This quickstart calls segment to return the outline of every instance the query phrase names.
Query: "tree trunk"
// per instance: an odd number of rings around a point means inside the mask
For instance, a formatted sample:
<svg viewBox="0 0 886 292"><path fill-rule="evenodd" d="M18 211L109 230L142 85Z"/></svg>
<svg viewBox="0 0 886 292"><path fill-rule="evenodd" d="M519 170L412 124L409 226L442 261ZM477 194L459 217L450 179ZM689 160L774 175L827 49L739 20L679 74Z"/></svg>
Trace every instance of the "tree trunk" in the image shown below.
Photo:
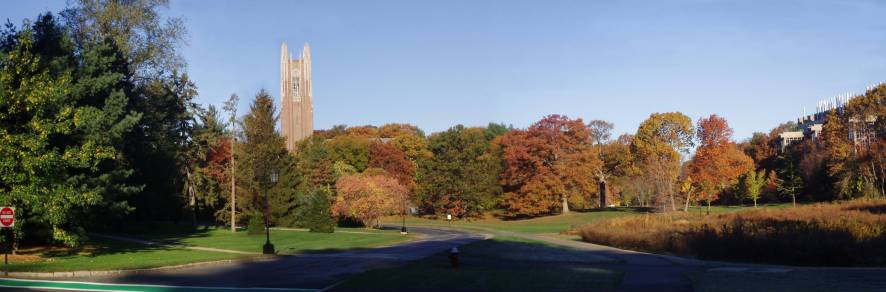
<svg viewBox="0 0 886 292"><path fill-rule="evenodd" d="M685 203L684 212L688 212L689 205L691 200L691 195L693 190L690 186L689 192L688 190L687 195Z"/></svg>
<svg viewBox="0 0 886 292"><path fill-rule="evenodd" d="M190 169L187 169L186 171L187 185L188 183L187 189L189 196L189 203L192 208L192 226L195 227L197 226L197 220L196 216L197 216L196 192L194 186L193 178Z"/></svg>
<svg viewBox="0 0 886 292"><path fill-rule="evenodd" d="M707 209L706 214L708 215L710 214L711 206L711 199L709 198L705 201L707 201Z"/></svg>
<svg viewBox="0 0 886 292"><path fill-rule="evenodd" d="M562 196L562 214L566 214L570 212L567 199L566 196Z"/></svg>
<svg viewBox="0 0 886 292"><path fill-rule="evenodd" d="M600 203L600 208L605 208L606 206L606 184L605 180L599 183Z"/></svg>
<svg viewBox="0 0 886 292"><path fill-rule="evenodd" d="M236 194L235 196L236 191L235 176L234 151L235 139L232 139L231 144L231 231L236 233Z"/></svg>
<svg viewBox="0 0 886 292"><path fill-rule="evenodd" d="M753 199L754 207L755 208L757 208L757 198L755 198Z"/></svg>
<svg viewBox="0 0 886 292"><path fill-rule="evenodd" d="M670 202L671 200L672 211L676 211L676 206L674 192L670 192Z"/></svg>
<svg viewBox="0 0 886 292"><path fill-rule="evenodd" d="M791 196L792 194L792 206L795 207L796 207L796 195L792 190Z"/></svg>

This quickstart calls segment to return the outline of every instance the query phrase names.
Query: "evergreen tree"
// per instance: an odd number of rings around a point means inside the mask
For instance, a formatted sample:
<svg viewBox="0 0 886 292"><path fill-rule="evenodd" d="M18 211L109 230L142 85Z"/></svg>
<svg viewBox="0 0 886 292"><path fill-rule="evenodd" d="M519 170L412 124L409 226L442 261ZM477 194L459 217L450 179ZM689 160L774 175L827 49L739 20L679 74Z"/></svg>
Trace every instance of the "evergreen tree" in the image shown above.
<svg viewBox="0 0 886 292"><path fill-rule="evenodd" d="M272 97L265 90L261 90L256 96L251 105L250 110L243 119L243 142L236 146L238 198L238 204L249 216L263 216L267 202L271 223L289 223L284 217L292 215L297 203L296 190L301 182L301 176L296 167L297 163L285 147L284 140L274 129L278 119ZM276 172L278 180L275 184L271 180L273 172ZM264 196L268 196L266 203Z"/></svg>
<svg viewBox="0 0 886 292"><path fill-rule="evenodd" d="M124 182L133 172L118 159L122 154L119 146L125 135L134 128L140 116L127 108L127 96L131 87L131 74L126 60L111 39L82 48L74 47L67 34L51 14L40 15L32 27L27 25L19 32L7 29L2 39L13 40L2 45L0 57L0 158L0 203L18 207L18 223L16 227L20 234L22 228L50 228L52 239L74 247L84 241L86 223L100 221L87 213L103 218L128 212L132 209L123 199L126 195L139 190L138 186Z"/></svg>

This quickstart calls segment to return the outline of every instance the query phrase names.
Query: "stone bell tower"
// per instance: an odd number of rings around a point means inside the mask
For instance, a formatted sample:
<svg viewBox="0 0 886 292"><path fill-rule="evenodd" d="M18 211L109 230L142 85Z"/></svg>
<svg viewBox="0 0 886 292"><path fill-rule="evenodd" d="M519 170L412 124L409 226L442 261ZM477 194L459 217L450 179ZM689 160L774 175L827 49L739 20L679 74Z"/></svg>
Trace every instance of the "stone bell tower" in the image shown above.
<svg viewBox="0 0 886 292"><path fill-rule="evenodd" d="M299 59L292 59L287 44L283 43L281 47L281 102L282 106L281 113L281 129L288 150L293 151L299 141L311 135L313 131L313 117L311 71L311 58L309 44L305 43Z"/></svg>

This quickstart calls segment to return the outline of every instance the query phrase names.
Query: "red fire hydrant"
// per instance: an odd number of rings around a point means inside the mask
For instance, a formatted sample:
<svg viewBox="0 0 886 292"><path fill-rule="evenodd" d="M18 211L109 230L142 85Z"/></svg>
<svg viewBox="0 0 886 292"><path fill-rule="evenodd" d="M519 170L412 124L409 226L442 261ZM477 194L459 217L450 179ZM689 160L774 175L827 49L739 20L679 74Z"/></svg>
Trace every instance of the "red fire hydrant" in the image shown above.
<svg viewBox="0 0 886 292"><path fill-rule="evenodd" d="M450 263L453 268L457 268L459 263L459 251L457 247L453 247L450 251L449 258Z"/></svg>

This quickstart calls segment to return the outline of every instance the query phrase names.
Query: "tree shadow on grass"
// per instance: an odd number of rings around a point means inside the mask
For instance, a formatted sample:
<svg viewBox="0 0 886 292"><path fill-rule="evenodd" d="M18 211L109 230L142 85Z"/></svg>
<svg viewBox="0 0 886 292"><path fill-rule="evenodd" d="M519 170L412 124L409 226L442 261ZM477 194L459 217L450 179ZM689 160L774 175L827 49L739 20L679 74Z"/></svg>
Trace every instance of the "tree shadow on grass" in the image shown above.
<svg viewBox="0 0 886 292"><path fill-rule="evenodd" d="M216 225L208 224L202 224L195 226L189 223L180 223L157 221L159 222L140 222L127 227L125 230L121 230L112 234L115 235L172 245L187 245L185 240L192 238L200 238L209 237L211 232L220 228Z"/></svg>
<svg viewBox="0 0 886 292"><path fill-rule="evenodd" d="M886 214L886 204L882 204L880 205L874 205L859 207L848 207L845 209L850 210L858 210L880 215L882 214Z"/></svg>

